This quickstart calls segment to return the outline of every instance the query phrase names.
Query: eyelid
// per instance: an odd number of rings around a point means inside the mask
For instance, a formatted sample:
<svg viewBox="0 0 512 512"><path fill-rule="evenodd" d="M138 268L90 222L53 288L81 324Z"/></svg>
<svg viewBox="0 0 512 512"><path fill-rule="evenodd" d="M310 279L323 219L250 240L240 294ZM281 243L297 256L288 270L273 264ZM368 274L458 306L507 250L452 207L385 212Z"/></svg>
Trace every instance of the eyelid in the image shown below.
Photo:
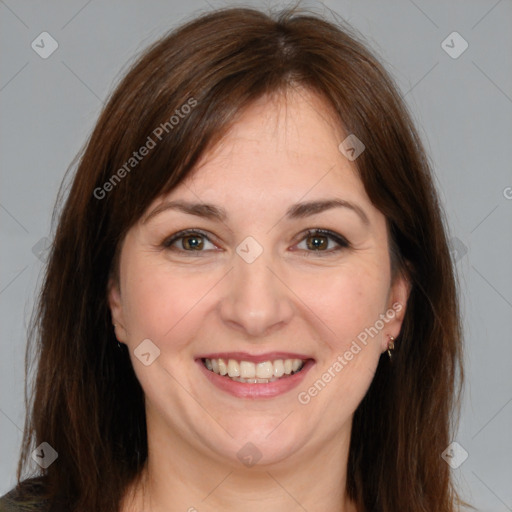
<svg viewBox="0 0 512 512"><path fill-rule="evenodd" d="M208 233L200 229L189 228L189 229L182 230L168 237L163 241L161 245L166 248L171 248L172 244L178 240L187 236L193 235L197 234L203 237L211 243L215 243L211 239ZM182 251L185 252L194 252L192 251ZM199 252L205 252L203 251L196 251Z"/></svg>
<svg viewBox="0 0 512 512"><path fill-rule="evenodd" d="M298 236L300 237L297 243L304 241L307 237L314 236L324 236L333 240L338 244L338 247L334 249L323 251L307 251L307 252L319 254L330 254L344 248L351 248L351 244L344 236L340 234L327 229L319 228L311 228L304 231Z"/></svg>
<svg viewBox="0 0 512 512"><path fill-rule="evenodd" d="M330 230L321 228L310 228L297 235L296 245L311 236L324 236L329 238L339 245L337 248L323 251L305 251L316 254L331 254L337 252L342 249L351 247L350 243L344 236ZM196 234L201 236L211 243L214 244L208 233L200 229L190 228L188 229L182 230L168 237L162 242L161 246L168 249L172 249L172 244L184 237ZM181 249L177 249L178 252L199 254L198 253L209 251L188 251Z"/></svg>

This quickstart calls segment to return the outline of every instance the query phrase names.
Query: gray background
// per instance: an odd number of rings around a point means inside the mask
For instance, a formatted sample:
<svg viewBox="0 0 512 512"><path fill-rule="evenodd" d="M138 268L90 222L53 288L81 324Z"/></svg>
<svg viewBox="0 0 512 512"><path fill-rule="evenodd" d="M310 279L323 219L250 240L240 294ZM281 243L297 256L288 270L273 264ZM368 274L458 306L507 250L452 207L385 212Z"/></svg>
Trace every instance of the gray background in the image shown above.
<svg viewBox="0 0 512 512"><path fill-rule="evenodd" d="M481 511L512 511L512 382L511 375L512 285L512 169L512 0L428 2L424 0L376 1L334 1L301 4L329 17L330 8L359 29L397 81L419 127L433 165L450 226L453 247L458 259L467 347L466 353L467 383L459 432L454 438L470 455L453 473L464 496ZM134 55L169 29L198 13L229 4L217 1L112 1L89 0L35 1L0 0L0 35L3 52L0 65L1 145L0 235L1 239L0 291L1 394L0 399L0 494L12 488L23 423L24 356L26 328L43 267L44 238L50 236L52 207L63 175L89 134L109 92ZM30 46L42 31L48 31L60 46L51 56L43 60ZM470 44L467 50L455 59L446 54L440 43L455 30ZM247 2L243 5L280 7L280 2Z"/></svg>

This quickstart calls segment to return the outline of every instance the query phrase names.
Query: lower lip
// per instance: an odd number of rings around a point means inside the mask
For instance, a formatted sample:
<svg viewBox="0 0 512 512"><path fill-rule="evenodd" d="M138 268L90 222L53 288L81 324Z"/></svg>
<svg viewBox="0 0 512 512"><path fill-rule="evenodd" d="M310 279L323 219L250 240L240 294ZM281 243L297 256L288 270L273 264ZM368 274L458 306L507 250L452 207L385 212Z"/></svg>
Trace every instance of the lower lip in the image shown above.
<svg viewBox="0 0 512 512"><path fill-rule="evenodd" d="M234 381L227 377L221 376L207 369L201 360L196 361L205 375L211 383L221 390L239 398L259 399L260 398L270 398L278 396L288 392L299 385L305 377L310 368L315 364L313 359L308 359L304 365L301 371L288 377L284 377L272 382L266 383L243 383Z"/></svg>

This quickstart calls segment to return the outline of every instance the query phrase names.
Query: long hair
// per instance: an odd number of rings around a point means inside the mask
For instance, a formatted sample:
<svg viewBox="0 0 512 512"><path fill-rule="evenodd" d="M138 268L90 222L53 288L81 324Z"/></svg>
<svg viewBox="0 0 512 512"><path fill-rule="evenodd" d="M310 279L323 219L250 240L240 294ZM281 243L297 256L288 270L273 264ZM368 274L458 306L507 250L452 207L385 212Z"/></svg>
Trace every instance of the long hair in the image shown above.
<svg viewBox="0 0 512 512"><path fill-rule="evenodd" d="M37 362L17 475L20 495L28 496L33 476L41 483L40 497L55 507L75 512L118 512L123 494L140 473L148 455L143 391L135 375L125 348L118 350L107 300L107 282L116 274L120 243L151 202L183 181L202 155L218 142L244 109L258 98L301 86L325 98L345 132L355 134L367 147L355 163L369 198L386 217L399 271L406 274L412 286L393 362L382 356L372 384L355 413L348 462L347 491L363 511L453 512L458 501L448 465L440 455L450 442L455 409L459 412L463 376L460 322L456 283L442 214L425 151L402 98L387 72L350 27L293 9L269 15L253 9L231 8L201 15L158 40L140 56L114 90L80 156L56 229L32 329ZM36 475L30 473L30 451L45 441L59 453L58 460Z"/></svg>

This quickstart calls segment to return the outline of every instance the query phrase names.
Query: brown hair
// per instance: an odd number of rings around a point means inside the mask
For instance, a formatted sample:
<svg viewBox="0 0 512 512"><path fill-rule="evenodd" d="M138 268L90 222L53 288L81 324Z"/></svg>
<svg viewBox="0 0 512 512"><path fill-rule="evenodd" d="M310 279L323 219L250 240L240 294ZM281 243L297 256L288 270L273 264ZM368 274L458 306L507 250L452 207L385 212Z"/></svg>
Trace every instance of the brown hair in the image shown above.
<svg viewBox="0 0 512 512"><path fill-rule="evenodd" d="M47 441L60 455L43 473L46 500L69 511L119 511L120 499L141 470L147 456L144 396L125 348L118 350L107 300L107 281L116 269L116 256L124 236L155 198L170 191L185 178L201 156L218 141L247 105L264 95L278 93L299 85L326 99L346 133L354 133L367 147L356 161L359 175L372 202L386 216L399 268L410 279L411 291L393 362L382 356L369 391L355 412L349 456L347 490L362 511L453 512L458 499L450 477L450 468L440 455L450 442L452 413L459 405L463 379L460 324L455 280L441 212L425 152L405 106L392 79L349 27L291 9L271 16L252 9L233 8L215 11L198 17L153 44L129 70L109 99L82 154L68 197L60 216L33 325L37 341L37 370L17 476L19 483L28 465L30 447ZM150 146L149 139L156 143L141 160L132 161L134 151Z"/></svg>

